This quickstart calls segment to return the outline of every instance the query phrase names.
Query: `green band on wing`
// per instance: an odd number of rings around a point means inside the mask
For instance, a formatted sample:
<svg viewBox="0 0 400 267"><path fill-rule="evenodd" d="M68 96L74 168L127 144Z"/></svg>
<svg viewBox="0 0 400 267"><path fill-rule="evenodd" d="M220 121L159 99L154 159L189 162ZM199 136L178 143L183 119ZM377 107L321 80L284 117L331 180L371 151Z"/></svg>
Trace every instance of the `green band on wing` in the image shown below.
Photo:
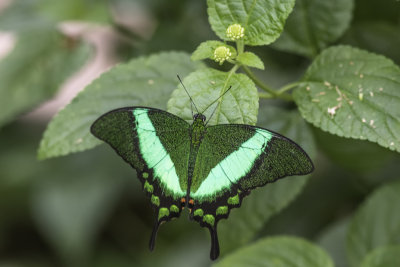
<svg viewBox="0 0 400 267"><path fill-rule="evenodd" d="M204 211L201 209L196 209L194 212L194 216L198 216L202 217L204 215Z"/></svg>
<svg viewBox="0 0 400 267"><path fill-rule="evenodd" d="M218 207L216 211L216 215L223 215L227 214L229 210L228 211L228 206L221 206L219 207Z"/></svg>
<svg viewBox="0 0 400 267"><path fill-rule="evenodd" d="M168 217L170 213L168 209L169 208L163 208L165 207L159 209L158 220L159 220L164 217Z"/></svg>
<svg viewBox="0 0 400 267"><path fill-rule="evenodd" d="M211 170L207 177L202 183L196 192L191 194L192 197L201 198L205 198L215 196L216 193L230 187L232 183L235 183L249 172L255 161L263 152L268 142L273 137L270 133L257 129L253 137L252 137L245 142L235 151L229 155Z"/></svg>
<svg viewBox="0 0 400 267"><path fill-rule="evenodd" d="M175 213L179 213L179 209L178 206L174 205L171 205L170 207L170 211Z"/></svg>
<svg viewBox="0 0 400 267"><path fill-rule="evenodd" d="M159 179L163 187L170 191L175 196L179 197L185 195L184 191L180 188L179 178L177 175L174 164L169 155L161 143L161 142L156 133L156 131L147 113L148 111L144 109L134 109L133 112L136 122L136 129L139 140L140 151L149 168L153 168L154 172L154 178Z"/></svg>
<svg viewBox="0 0 400 267"><path fill-rule="evenodd" d="M203 221L212 226L213 226L215 222L215 218L214 216L210 214L206 214L205 216L204 214Z"/></svg>

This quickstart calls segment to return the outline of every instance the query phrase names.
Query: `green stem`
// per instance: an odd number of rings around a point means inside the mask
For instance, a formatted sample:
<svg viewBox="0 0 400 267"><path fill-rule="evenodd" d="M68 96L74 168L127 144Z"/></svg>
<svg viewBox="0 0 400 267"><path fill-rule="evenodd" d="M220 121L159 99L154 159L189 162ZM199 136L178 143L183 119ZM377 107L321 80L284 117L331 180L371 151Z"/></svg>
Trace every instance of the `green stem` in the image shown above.
<svg viewBox="0 0 400 267"><path fill-rule="evenodd" d="M233 74L237 71L240 66L240 65L235 64L229 72L229 73L226 80L225 81L224 85L220 93L221 96L224 94L227 87L230 79ZM218 123L219 120L219 116L221 107L222 100L222 97L221 97L218 99L217 108L217 115L216 119Z"/></svg>
<svg viewBox="0 0 400 267"><path fill-rule="evenodd" d="M275 96L272 95L268 93L264 92L260 92L258 93L259 97L260 98L267 99L271 99L275 97Z"/></svg>
<svg viewBox="0 0 400 267"><path fill-rule="evenodd" d="M274 96L276 96L278 95L276 91L271 88L256 77L254 73L246 66L242 65L243 69L245 72L255 84L265 91Z"/></svg>
<svg viewBox="0 0 400 267"><path fill-rule="evenodd" d="M244 52L244 43L243 39L241 39L236 42L236 43L238 55Z"/></svg>
<svg viewBox="0 0 400 267"><path fill-rule="evenodd" d="M276 92L279 94L283 94L287 91L300 85L302 83L300 82L296 82L288 84L281 88Z"/></svg>

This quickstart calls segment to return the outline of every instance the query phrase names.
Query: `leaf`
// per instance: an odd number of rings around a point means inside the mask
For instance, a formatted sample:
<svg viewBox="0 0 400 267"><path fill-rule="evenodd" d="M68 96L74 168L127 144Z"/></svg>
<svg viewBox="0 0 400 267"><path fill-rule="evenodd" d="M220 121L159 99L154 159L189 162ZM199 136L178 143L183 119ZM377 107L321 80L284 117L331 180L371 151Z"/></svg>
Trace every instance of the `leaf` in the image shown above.
<svg viewBox="0 0 400 267"><path fill-rule="evenodd" d="M226 30L230 25L238 23L245 28L245 32L244 43L247 45L266 45L271 43L276 40L283 30L285 21L292 10L295 2L295 0L265 0L261 1L253 0L207 0L209 21L213 30L221 39L229 41L230 40L226 35Z"/></svg>
<svg viewBox="0 0 400 267"><path fill-rule="evenodd" d="M2 108L0 115L0 126L2 126L22 113L31 109L48 98L52 97L62 83L67 78L84 64L90 53L90 49L88 45L81 44L79 41L73 40L63 37L54 29L38 29L29 31L21 32L18 36L18 41L15 48L7 57L0 61L0 105Z"/></svg>
<svg viewBox="0 0 400 267"><path fill-rule="evenodd" d="M247 243L256 236L270 218L288 205L302 190L308 180L308 176L297 176L293 177L289 177L267 185L264 187L253 190L249 196L244 199L241 207L237 209L232 210L228 219L220 221L218 230L222 255L239 247ZM316 154L316 148L314 142L312 133L307 125L296 110L290 111L280 108L267 105L261 105L259 112L259 118L258 125L282 134L300 144L313 159Z"/></svg>
<svg viewBox="0 0 400 267"><path fill-rule="evenodd" d="M283 33L272 46L278 49L291 52L309 57L314 57L320 53L327 45L337 40L345 31L349 26L352 17L353 5L353 0L334 0L330 1L310 0L297 0L293 12L287 20Z"/></svg>
<svg viewBox="0 0 400 267"><path fill-rule="evenodd" d="M42 159L64 155L92 148L102 143L90 134L90 126L99 116L113 109L128 106L147 106L161 108L165 108L165 104L170 95L171 91L175 88L178 82L176 74L184 76L203 65L191 62L189 57L186 53L174 52L166 52L147 57L143 57L133 60L128 63L118 65L102 75L88 86L72 100L73 101L55 116L49 124L45 132L39 148L38 157Z"/></svg>
<svg viewBox="0 0 400 267"><path fill-rule="evenodd" d="M239 54L236 59L242 64L247 66L256 68L264 70L264 65L260 58L258 56L251 52L245 52L240 54Z"/></svg>
<svg viewBox="0 0 400 267"><path fill-rule="evenodd" d="M96 234L110 212L117 199L121 188L121 183L107 178L99 179L96 177L83 177L74 180L68 179L62 182L53 180L50 182L41 183L39 189L34 192L33 205L33 216L39 228L42 233L65 261L73 265L85 260L89 253L94 243Z"/></svg>
<svg viewBox="0 0 400 267"><path fill-rule="evenodd" d="M337 266L343 267L347 266L347 260L345 248L346 242L346 236L349 224L349 218L340 219L340 220L328 226L326 230L324 230L317 240L318 244L329 253L336 265Z"/></svg>
<svg viewBox="0 0 400 267"><path fill-rule="evenodd" d="M208 58L213 59L214 57L214 50L220 46L224 46L229 48L231 53L232 53L232 58L235 58L237 53L235 48L224 43L220 41L216 41L212 40L213 41L206 41L201 43L192 54L191 59L195 61L204 59Z"/></svg>
<svg viewBox="0 0 400 267"><path fill-rule="evenodd" d="M312 64L307 70L302 83L294 92L294 98L303 117L309 122L323 130L339 136L371 141L392 150L400 151L400 93L400 68L390 60L382 56L347 46L337 46L325 50Z"/></svg>
<svg viewBox="0 0 400 267"><path fill-rule="evenodd" d="M396 267L400 266L400 246L389 246L385 247L379 248L368 254L364 259L361 265L359 266L364 267Z"/></svg>
<svg viewBox="0 0 400 267"><path fill-rule="evenodd" d="M313 267L333 267L334 265L328 254L324 250L313 244L301 238L285 236L278 236L276 237L265 238L253 244L240 249L224 258L220 261L213 265L213 267L250 266L276 267L280 266Z"/></svg>
<svg viewBox="0 0 400 267"><path fill-rule="evenodd" d="M333 161L340 166L354 173L360 174L364 178L367 176L386 169L389 162L400 159L400 154L382 147L375 143L369 142L365 140L359 140L343 138L323 131L316 128L314 128L314 134L316 138L318 147L322 151ZM385 178L385 180L389 177L386 175L384 176L380 176L379 179Z"/></svg>
<svg viewBox="0 0 400 267"><path fill-rule="evenodd" d="M100 22L106 23L110 20L110 16L108 8L109 7L107 1L103 0L98 1L88 0L74 0L64 1L42 0L36 0L37 3L35 7L39 15L45 16L49 18L57 21L74 20L82 20Z"/></svg>
<svg viewBox="0 0 400 267"><path fill-rule="evenodd" d="M108 22L110 16L109 15L108 6L105 0L96 1L90 0L77 0L63 1L41 0L14 0L0 16L0 28L2 29L16 31L25 31L29 29L46 26L54 26L55 23L68 20L84 20L100 22Z"/></svg>
<svg viewBox="0 0 400 267"><path fill-rule="evenodd" d="M254 84L246 75L220 71L208 68L198 70L192 73L184 79L183 84L185 85L197 108L200 113L204 113L209 120L208 125L212 125L224 123L230 123L255 124L257 120L258 104L258 95L257 90ZM190 99L181 84L173 92L168 104L168 111L181 117L192 122L192 115ZM220 97L231 85L232 87L224 96ZM219 99L206 110L207 106L217 99ZM216 109L212 117L209 115ZM195 109L192 111L198 113Z"/></svg>
<svg viewBox="0 0 400 267"><path fill-rule="evenodd" d="M358 23L353 25L347 30L345 34L341 39L341 43L347 44L363 49L383 55L391 59L398 64L400 63L400 50L397 48L400 47L400 38L399 31L397 25L390 24L380 21L378 22L366 22Z"/></svg>
<svg viewBox="0 0 400 267"><path fill-rule="evenodd" d="M351 266L359 266L359 265L366 255L376 248L388 245L400 245L400 213L398 212L400 209L400 182L388 184L379 188L371 195L367 199L357 211L351 222L347 237L347 252L349 260Z"/></svg>

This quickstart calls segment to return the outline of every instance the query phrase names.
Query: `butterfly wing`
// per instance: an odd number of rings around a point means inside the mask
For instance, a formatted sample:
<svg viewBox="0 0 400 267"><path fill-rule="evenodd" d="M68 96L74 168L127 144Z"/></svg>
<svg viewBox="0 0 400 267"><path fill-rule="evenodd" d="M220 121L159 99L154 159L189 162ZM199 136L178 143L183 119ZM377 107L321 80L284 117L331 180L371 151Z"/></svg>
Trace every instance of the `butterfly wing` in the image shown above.
<svg viewBox="0 0 400 267"><path fill-rule="evenodd" d="M92 124L91 131L93 135L109 144L120 156L136 170L144 190L149 197L154 208L156 220L150 242L150 249L153 250L157 231L160 224L180 215L182 209L181 198L186 197L188 164L190 149L190 125L182 119L170 113L156 109L140 107L129 107L111 111L103 115Z"/></svg>
<svg viewBox="0 0 400 267"><path fill-rule="evenodd" d="M231 209L235 207L239 207L244 196L248 195L252 189L275 181L286 176L307 174L313 171L313 165L307 154L295 143L289 139L266 129L246 125L230 124L207 127L198 151L190 187L190 197L193 201L191 216L203 226L210 229L212 244L210 257L215 260L219 254L219 249L217 233L217 224L220 219L228 217Z"/></svg>

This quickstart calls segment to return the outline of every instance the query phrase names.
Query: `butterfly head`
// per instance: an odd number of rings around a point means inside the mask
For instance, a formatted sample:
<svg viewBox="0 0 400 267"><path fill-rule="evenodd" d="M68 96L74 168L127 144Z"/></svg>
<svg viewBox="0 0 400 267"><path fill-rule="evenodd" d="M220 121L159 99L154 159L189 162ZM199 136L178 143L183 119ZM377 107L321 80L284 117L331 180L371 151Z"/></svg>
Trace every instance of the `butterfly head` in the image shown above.
<svg viewBox="0 0 400 267"><path fill-rule="evenodd" d="M193 121L198 121L200 120L204 123L206 119L206 116L202 115L204 114L198 113L196 114L194 114L193 119Z"/></svg>

